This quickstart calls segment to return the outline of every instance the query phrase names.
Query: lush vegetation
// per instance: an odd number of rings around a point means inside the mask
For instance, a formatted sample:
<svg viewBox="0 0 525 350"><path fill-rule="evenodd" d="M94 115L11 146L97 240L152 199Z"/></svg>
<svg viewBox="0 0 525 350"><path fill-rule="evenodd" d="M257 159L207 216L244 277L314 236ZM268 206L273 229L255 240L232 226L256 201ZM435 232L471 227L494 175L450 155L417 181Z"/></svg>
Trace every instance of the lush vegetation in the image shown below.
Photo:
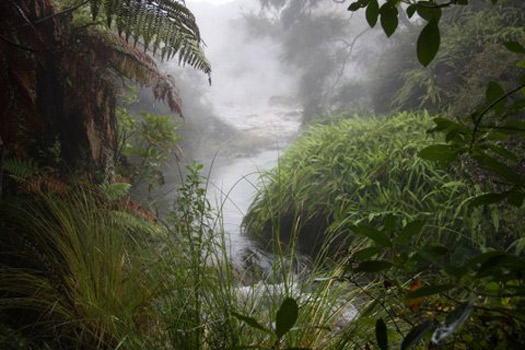
<svg viewBox="0 0 525 350"><path fill-rule="evenodd" d="M132 115L122 102L117 109L118 91L131 81L151 87L155 98L164 101L172 112L181 115L181 102L171 76L162 73L148 52L162 59L176 58L210 75L211 68L202 51L200 34L193 15L180 0L54 0L21 0L0 3L0 73L2 113L0 151L0 347L10 349L368 349L372 348L517 349L525 348L525 229L522 217L525 209L524 114L525 104L523 2L494 0L495 8L464 0L439 1L351 0L349 11L363 13L368 27L380 25L387 36L397 35L385 50L374 51L365 44L358 50L381 57L379 67L363 81L344 81L344 72L362 34L360 25L350 26L316 0L261 0L262 7L275 15L246 16L263 35L277 35L273 23L288 31L282 41L287 65L302 70L300 96L307 117L318 116L322 123L309 126L271 172L264 173L257 197L244 221L244 229L275 255L272 267L261 276L232 267L219 213L213 213L206 198L207 184L200 165L188 166L173 209L160 219L129 193L146 184L148 193L163 182L162 163L175 156L176 128L168 116L148 114ZM358 117L349 112L327 118L321 112L362 107L362 99L372 101L364 109L380 110L388 116ZM299 249L312 257L304 272L297 267ZM427 108L437 115L407 112ZM376 78L387 72L388 78L378 84ZM350 32L354 37L350 43L343 37ZM313 49L323 54L308 54Z"/></svg>
<svg viewBox="0 0 525 350"><path fill-rule="evenodd" d="M387 217L404 223L420 219L428 222L422 241L431 240L453 245L480 248L491 246L504 248L521 237L520 211L505 206L484 208L470 206L468 201L491 188L473 164L461 164L448 169L421 159L418 154L421 149L440 140L424 133L433 124L429 115L403 113L389 118L367 118L351 117L332 124L311 127L282 157L278 168L267 174L263 174L262 187L245 220L245 227L248 233L258 238L263 242L271 242L273 238L288 241L293 233L298 235L298 241L308 251L318 251L326 239L333 240L335 247L340 247L341 242L346 242L343 248L353 241L352 227L360 224L381 225Z"/></svg>

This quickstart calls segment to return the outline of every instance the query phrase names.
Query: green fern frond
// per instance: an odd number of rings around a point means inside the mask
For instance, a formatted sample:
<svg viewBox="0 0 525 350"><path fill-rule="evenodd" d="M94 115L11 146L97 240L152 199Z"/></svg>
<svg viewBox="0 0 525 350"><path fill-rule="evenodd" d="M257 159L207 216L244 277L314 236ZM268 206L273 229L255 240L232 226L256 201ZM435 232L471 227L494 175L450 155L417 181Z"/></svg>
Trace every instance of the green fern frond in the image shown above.
<svg viewBox="0 0 525 350"><path fill-rule="evenodd" d="M26 159L14 158L9 158L4 161L3 166L3 170L9 173L10 177L14 179L19 181L28 179L40 173L41 169L35 161L31 158Z"/></svg>
<svg viewBox="0 0 525 350"><path fill-rule="evenodd" d="M108 200L113 201L113 200L117 200L128 195L131 187L131 184L125 183L114 183L110 184L102 184L99 186L101 190Z"/></svg>
<svg viewBox="0 0 525 350"><path fill-rule="evenodd" d="M134 47L141 38L144 50L150 49L155 53L160 50L162 59L171 59L177 56L180 64L187 64L210 75L212 67L202 51L200 33L194 16L181 0L89 0L93 17L99 16L99 10L103 9L108 27L116 27L118 33L128 41L132 39Z"/></svg>
<svg viewBox="0 0 525 350"><path fill-rule="evenodd" d="M156 99L164 102L169 107L171 111L183 117L182 113L181 100L173 78L169 75L163 74L159 72L156 62L148 55L141 50L132 46L122 38L105 31L95 30L83 30L78 32L77 37L82 44L81 49L85 51L84 57L93 60L89 63L93 66L105 66L144 86L151 87L154 93Z"/></svg>

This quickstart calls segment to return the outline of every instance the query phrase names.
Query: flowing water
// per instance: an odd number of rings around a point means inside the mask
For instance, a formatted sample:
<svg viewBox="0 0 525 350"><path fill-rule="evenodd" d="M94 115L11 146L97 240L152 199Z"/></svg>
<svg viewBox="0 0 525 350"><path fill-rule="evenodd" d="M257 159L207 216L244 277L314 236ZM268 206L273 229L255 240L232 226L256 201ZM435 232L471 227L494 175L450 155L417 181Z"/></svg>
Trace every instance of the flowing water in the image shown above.
<svg viewBox="0 0 525 350"><path fill-rule="evenodd" d="M222 212L224 229L228 235L231 258L237 263L246 249L255 250L254 246L241 232L241 222L256 193L260 173L273 168L277 163L278 157L298 135L301 122L301 112L294 100L296 80L282 63L279 45L270 38L249 35L242 18L250 9L250 3L257 5L256 1L243 0L219 6L214 2L202 3L188 0L188 6L195 13L201 33L207 44L206 53L212 64L212 87L204 86L198 91L207 102L212 112L205 118L201 118L195 128L202 130L212 124L221 126L210 127L212 131L201 135L201 141L195 153L199 161L211 166L208 198L215 208ZM220 131L228 130L226 138Z"/></svg>
<svg viewBox="0 0 525 350"><path fill-rule="evenodd" d="M208 197L213 205L222 212L224 230L228 235L229 247L233 260L238 263L244 252L254 249L252 242L241 232L241 222L256 194L257 186L262 185L259 181L260 174L275 167L279 156L290 143L297 136L301 122L299 113L296 106L272 106L259 104L257 108L240 104L236 107L218 108L218 117L233 128L238 134L237 138L248 139L255 138L259 139L263 138L265 145L252 152L240 149L224 156L219 149L211 171L210 186ZM235 145L235 137L229 141Z"/></svg>

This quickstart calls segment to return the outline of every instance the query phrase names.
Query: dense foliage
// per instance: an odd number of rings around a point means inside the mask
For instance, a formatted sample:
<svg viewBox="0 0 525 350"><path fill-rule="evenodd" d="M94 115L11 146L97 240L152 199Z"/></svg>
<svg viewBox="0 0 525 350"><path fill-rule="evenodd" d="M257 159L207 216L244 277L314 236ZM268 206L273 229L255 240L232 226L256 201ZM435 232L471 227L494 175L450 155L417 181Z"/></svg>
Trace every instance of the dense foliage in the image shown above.
<svg viewBox="0 0 525 350"><path fill-rule="evenodd" d="M296 234L300 243L309 251L317 249L326 238L348 241L352 235L350 229L354 225L362 223L377 224L390 215L405 222L417 219L428 220L429 224L425 234L427 238L451 244L461 243L467 246L482 247L489 245L504 247L515 239L521 238L517 232L523 232L516 213L511 210L491 208L484 210L469 207L468 200L487 189L472 167L465 165L456 166L446 171L438 165L426 162L418 156L418 151L437 140L424 134L431 127L431 118L426 114L409 114L405 113L389 118L365 119L354 117L329 125L313 127L285 153L277 169L263 176L263 185L245 220L247 233L265 241L279 238L287 241Z"/></svg>

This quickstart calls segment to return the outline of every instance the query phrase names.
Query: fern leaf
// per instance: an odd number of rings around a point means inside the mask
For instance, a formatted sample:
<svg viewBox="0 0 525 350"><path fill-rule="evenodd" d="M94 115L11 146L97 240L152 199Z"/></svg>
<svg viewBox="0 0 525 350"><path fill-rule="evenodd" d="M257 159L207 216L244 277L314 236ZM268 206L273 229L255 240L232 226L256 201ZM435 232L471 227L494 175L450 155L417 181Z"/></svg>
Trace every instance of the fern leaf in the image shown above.
<svg viewBox="0 0 525 350"><path fill-rule="evenodd" d="M141 38L144 50L151 48L155 54L160 48L162 58L170 59L178 55L180 64L187 64L210 75L211 67L202 49L200 33L194 16L182 0L104 0L103 4L100 0L89 0L91 5L93 17L97 17L99 13L98 8L102 3L108 27L115 25L118 33L128 41L131 37L134 47Z"/></svg>
<svg viewBox="0 0 525 350"><path fill-rule="evenodd" d="M25 159L13 158L9 158L4 161L3 165L3 169L9 173L10 177L18 181L26 180L37 175L41 170L37 163L31 158Z"/></svg>
<svg viewBox="0 0 525 350"><path fill-rule="evenodd" d="M137 48L133 47L123 39L109 32L98 31L94 30L85 30L78 33L78 38L83 42L83 49L87 51L85 57L89 57L93 60L92 65L96 66L105 65L111 69L144 86L151 87L156 99L162 101L169 107L171 111L182 117L182 106L179 94L172 76L160 73L157 65L151 57Z"/></svg>

